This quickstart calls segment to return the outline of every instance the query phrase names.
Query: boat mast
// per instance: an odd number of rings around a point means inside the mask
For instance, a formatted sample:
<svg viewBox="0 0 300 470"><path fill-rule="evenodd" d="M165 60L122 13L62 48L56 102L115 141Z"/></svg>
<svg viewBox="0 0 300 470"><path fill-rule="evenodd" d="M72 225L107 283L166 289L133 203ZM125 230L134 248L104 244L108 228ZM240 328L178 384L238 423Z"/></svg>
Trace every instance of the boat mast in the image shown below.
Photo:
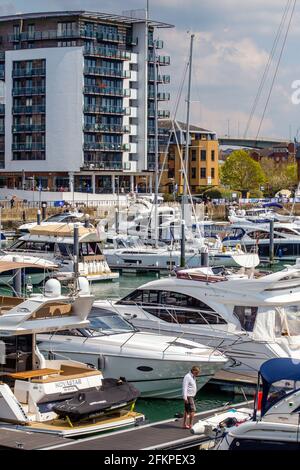
<svg viewBox="0 0 300 470"><path fill-rule="evenodd" d="M181 255L180 266L185 268L185 205L187 202L187 181L188 177L189 153L189 142L190 138L189 134L190 126L190 95L191 89L192 67L192 60L193 48L194 34L192 34L190 43L189 66L188 88L187 107L186 133L186 138L185 153L183 161L183 165L182 172L184 180L183 187L183 191L181 205L182 212L181 229Z"/></svg>

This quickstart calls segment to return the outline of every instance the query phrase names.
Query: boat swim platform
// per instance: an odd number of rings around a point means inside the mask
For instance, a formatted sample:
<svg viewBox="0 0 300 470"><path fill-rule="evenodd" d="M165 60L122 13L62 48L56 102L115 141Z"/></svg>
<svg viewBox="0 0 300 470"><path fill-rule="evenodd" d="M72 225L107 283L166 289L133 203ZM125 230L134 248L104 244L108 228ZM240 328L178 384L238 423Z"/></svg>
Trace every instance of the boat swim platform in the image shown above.
<svg viewBox="0 0 300 470"><path fill-rule="evenodd" d="M125 451L132 450L154 450L158 449L165 450L179 450L196 448L201 444L209 440L208 436L192 434L190 430L182 428L183 418L175 418L149 424L142 424L130 429L117 431L102 435L74 440L62 438L60 442L54 443L49 441L49 445L45 446L43 450L121 450ZM208 419L216 414L233 408L237 410L246 406L252 406L252 402L244 402L233 405L227 405L207 411L196 413L194 423L199 419ZM1 430L0 432L0 445L1 443Z"/></svg>
<svg viewBox="0 0 300 470"><path fill-rule="evenodd" d="M62 438L62 437L55 436L27 431L9 428L1 427L0 430L0 450L38 450L42 449L46 446L52 445L53 446L68 441L72 442L71 439Z"/></svg>

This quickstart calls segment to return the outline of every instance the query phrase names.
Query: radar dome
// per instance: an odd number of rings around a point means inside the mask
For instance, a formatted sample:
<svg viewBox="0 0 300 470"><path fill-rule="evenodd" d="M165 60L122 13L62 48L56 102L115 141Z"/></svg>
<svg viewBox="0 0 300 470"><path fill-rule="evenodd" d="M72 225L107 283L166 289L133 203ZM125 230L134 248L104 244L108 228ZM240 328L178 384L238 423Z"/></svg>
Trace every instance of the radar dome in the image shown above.
<svg viewBox="0 0 300 470"><path fill-rule="evenodd" d="M85 277L80 276L79 278L78 276L78 283L79 293L83 295L90 295L90 288L88 279Z"/></svg>
<svg viewBox="0 0 300 470"><path fill-rule="evenodd" d="M44 292L45 297L57 297L61 296L61 285L59 281L55 279L50 279L45 283Z"/></svg>

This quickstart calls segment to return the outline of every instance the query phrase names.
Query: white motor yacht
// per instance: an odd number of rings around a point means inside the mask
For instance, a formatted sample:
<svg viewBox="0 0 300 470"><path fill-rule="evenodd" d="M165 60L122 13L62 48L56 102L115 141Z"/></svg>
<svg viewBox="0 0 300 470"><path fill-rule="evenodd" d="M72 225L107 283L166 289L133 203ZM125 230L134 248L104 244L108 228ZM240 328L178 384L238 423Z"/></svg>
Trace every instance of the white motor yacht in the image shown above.
<svg viewBox="0 0 300 470"><path fill-rule="evenodd" d="M77 294L61 295L61 286L58 280L52 279L46 282L43 294L35 294L26 299L0 296L0 427L8 427L42 433L47 433L72 437L112 429L134 423L143 416L133 412L133 406L140 392L123 379L104 379L101 372L82 363L69 360L46 360L37 347L36 335L43 332L47 333L74 328L83 328L89 325L87 318L94 298L90 295L88 280L79 277L77 287Z"/></svg>
<svg viewBox="0 0 300 470"><path fill-rule="evenodd" d="M74 224L60 223L62 224L38 225L30 229L30 233L21 237L14 243L0 254L0 260L12 261L15 256L21 259L29 256L50 261L58 266L58 270L61 277L69 278L73 276L74 262ZM101 235L94 228L79 226L79 271L80 275L85 276L91 282L114 280L118 278L120 274L112 272L101 250L100 244L101 240Z"/></svg>
<svg viewBox="0 0 300 470"><path fill-rule="evenodd" d="M182 394L182 381L187 371L191 369L193 365L198 365L202 371L197 379L198 390L213 377L218 370L225 366L228 359L219 352L208 347L188 340L181 336L173 337L139 331L115 312L104 312L94 306L89 317L90 324L88 328L78 328L66 331L55 332L50 335L39 335L38 340L39 350L48 358L62 359L66 358L90 364L101 369L105 377L116 377L125 376L127 381L139 389L143 397L156 398L180 398Z"/></svg>
<svg viewBox="0 0 300 470"><path fill-rule="evenodd" d="M108 263L112 269L132 270L137 269L146 269L165 271L171 271L176 267L180 266L181 252L178 245L150 246L144 244L142 240L137 237L120 235L115 235L107 238L104 245L103 251ZM256 253L247 253L238 246L234 248L224 248L218 239L213 243L204 245L201 239L193 237L187 238L185 252L186 267L192 268L201 266L202 262L202 253L207 252L210 266L225 266L229 267L246 266L255 266L259 264L259 259Z"/></svg>
<svg viewBox="0 0 300 470"><path fill-rule="evenodd" d="M234 223L226 229L227 233L222 240L222 245L228 248L243 247L246 252L251 252L255 247L258 251L259 258L263 261L269 259L270 253L270 224L265 222L261 223L254 222L248 223ZM297 223L274 222L274 260L280 260L293 261L300 256L300 225Z"/></svg>
<svg viewBox="0 0 300 470"><path fill-rule="evenodd" d="M84 218L84 214L82 212L72 211L67 211L52 215L47 218L41 222L41 225L50 227L51 225L59 223L72 223L83 222ZM29 223L26 223L19 226L18 231L21 234L25 234L29 233L31 229L37 226L37 222L33 222Z"/></svg>
<svg viewBox="0 0 300 470"><path fill-rule="evenodd" d="M97 300L94 305L107 310L114 309L126 318L138 328L160 334L183 335L189 339L220 350L233 360L224 368L230 368L242 373L256 373L263 362L273 357L300 357L300 262L293 266L288 266L278 272L268 273L243 268L236 272L232 270L215 268L202 268L178 271L176 277L167 277L144 284L120 300L105 301Z"/></svg>

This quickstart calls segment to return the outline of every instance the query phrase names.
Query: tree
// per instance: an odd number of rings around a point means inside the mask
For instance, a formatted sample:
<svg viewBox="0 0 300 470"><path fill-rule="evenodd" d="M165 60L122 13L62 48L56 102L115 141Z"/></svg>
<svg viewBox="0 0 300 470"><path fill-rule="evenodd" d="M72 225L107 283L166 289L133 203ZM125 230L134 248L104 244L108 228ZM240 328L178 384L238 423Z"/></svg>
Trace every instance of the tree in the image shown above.
<svg viewBox="0 0 300 470"><path fill-rule="evenodd" d="M273 160L269 158L266 158L261 160L261 166L265 175L265 195L269 197L273 196L278 192L283 189L290 189L294 188L297 184L297 167L296 163L292 163L285 165L278 166L278 164Z"/></svg>
<svg viewBox="0 0 300 470"><path fill-rule="evenodd" d="M245 150L236 150L231 153L220 169L221 177L221 182L232 190L236 191L240 191L244 194L249 191L259 189L261 184L263 184L265 180L265 176L259 163L253 160Z"/></svg>

